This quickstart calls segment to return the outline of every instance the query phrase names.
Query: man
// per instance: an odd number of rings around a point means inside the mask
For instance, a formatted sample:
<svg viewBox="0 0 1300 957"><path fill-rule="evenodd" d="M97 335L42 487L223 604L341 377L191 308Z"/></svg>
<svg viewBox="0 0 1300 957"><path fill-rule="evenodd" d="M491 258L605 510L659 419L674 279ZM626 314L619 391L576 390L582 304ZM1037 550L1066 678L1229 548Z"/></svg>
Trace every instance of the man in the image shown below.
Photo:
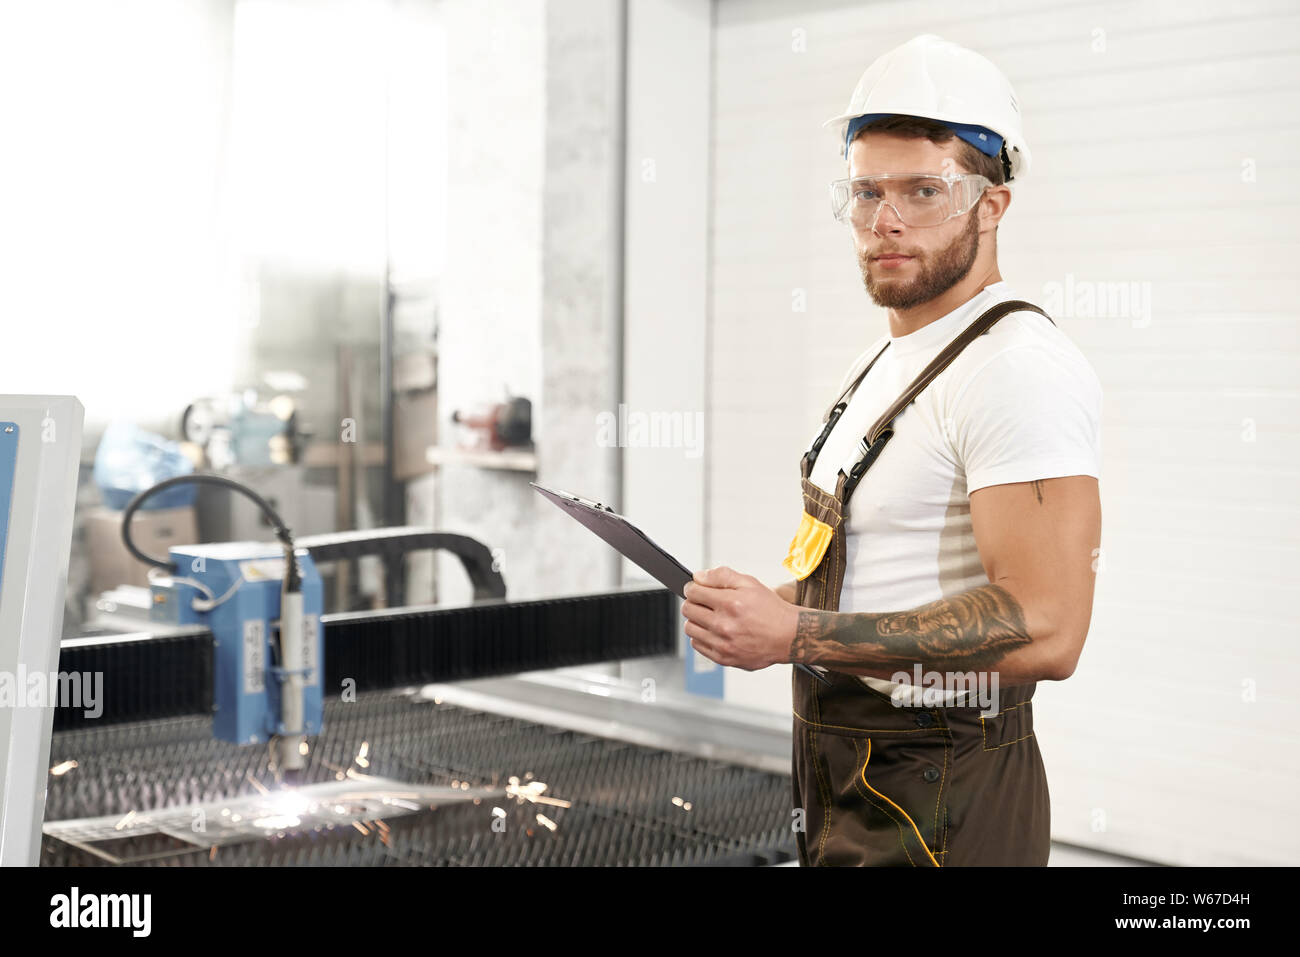
<svg viewBox="0 0 1300 957"><path fill-rule="evenodd" d="M801 464L804 512L785 564L797 579L776 589L726 567L701 572L686 587L683 614L693 647L719 664L751 670L786 662L806 666L793 671L795 831L802 865L1046 865L1051 838L1046 773L1033 731L1031 701L1036 681L1068 679L1076 667L1089 626L1100 537L1099 460L1100 385L1085 358L1035 305L1018 300L998 271L996 234L1012 197L1007 181L1023 179L1030 165L1014 95L1002 74L984 57L933 36L920 36L881 57L863 76L843 117L849 178L832 186L834 213L849 227L868 294L888 312L889 332L859 355Z"/></svg>

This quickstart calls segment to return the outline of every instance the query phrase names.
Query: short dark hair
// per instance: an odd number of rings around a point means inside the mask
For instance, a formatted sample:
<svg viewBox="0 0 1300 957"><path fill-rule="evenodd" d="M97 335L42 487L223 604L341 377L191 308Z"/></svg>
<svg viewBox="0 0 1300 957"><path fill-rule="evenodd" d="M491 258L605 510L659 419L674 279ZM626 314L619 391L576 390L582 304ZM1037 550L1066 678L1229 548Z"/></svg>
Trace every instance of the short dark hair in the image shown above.
<svg viewBox="0 0 1300 957"><path fill-rule="evenodd" d="M901 115L895 115L881 118L870 122L857 131L854 140L868 132L884 132L908 138L926 138L937 144L944 144L956 137L956 133L948 127L932 119ZM969 172L985 176L995 185L1001 185L1005 182L1002 156L988 156L964 140L959 139L958 158Z"/></svg>

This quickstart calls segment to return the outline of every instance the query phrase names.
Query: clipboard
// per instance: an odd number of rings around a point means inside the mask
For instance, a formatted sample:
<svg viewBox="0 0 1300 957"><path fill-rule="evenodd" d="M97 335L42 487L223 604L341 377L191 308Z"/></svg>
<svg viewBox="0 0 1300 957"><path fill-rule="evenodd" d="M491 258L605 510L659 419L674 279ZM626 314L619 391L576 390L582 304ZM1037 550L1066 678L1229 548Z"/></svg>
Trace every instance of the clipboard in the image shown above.
<svg viewBox="0 0 1300 957"><path fill-rule="evenodd" d="M684 585L693 579L693 573L653 541L627 519L601 503L591 501L563 490L551 489L529 482L537 491L649 574L679 597L684 599Z"/></svg>
<svg viewBox="0 0 1300 957"><path fill-rule="evenodd" d="M617 513L610 507L563 490L551 489L530 481L531 486L567 514L603 540L678 596L685 599L684 585L693 580L694 574L625 517ZM804 664L794 666L828 686L831 680Z"/></svg>

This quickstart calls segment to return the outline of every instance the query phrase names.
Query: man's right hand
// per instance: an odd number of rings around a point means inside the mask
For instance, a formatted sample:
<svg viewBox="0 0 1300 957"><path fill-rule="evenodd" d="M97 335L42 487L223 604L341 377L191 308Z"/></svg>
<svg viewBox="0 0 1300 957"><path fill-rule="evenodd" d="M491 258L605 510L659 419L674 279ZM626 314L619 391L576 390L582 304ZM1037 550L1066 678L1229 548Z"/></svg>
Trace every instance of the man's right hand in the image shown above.
<svg viewBox="0 0 1300 957"><path fill-rule="evenodd" d="M782 599L791 604L795 603L797 591L797 582L790 581L773 589Z"/></svg>

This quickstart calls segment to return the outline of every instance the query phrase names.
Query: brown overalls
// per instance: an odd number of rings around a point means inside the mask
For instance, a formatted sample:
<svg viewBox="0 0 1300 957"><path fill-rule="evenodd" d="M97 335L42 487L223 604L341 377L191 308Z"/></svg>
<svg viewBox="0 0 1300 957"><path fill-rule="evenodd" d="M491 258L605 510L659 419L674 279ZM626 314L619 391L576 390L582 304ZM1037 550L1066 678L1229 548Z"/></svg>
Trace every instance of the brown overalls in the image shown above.
<svg viewBox="0 0 1300 957"><path fill-rule="evenodd" d="M804 825L796 831L800 865L917 866L972 865L1046 865L1049 851L1050 810L1047 780L1031 722L1034 684L999 687L998 716L983 718L979 706L896 707L889 697L849 674L827 671L828 686L797 668L793 670L793 798ZM967 344L1011 311L1043 311L1024 301L1000 303L981 315L946 347L873 426L862 442L866 452L849 473L839 472L834 496L809 481L814 462L856 388L884 350L877 354L826 415L824 429L800 462L805 515L787 562L797 576L796 605L837 611L846 567L845 517L851 493L892 436L892 421Z"/></svg>

